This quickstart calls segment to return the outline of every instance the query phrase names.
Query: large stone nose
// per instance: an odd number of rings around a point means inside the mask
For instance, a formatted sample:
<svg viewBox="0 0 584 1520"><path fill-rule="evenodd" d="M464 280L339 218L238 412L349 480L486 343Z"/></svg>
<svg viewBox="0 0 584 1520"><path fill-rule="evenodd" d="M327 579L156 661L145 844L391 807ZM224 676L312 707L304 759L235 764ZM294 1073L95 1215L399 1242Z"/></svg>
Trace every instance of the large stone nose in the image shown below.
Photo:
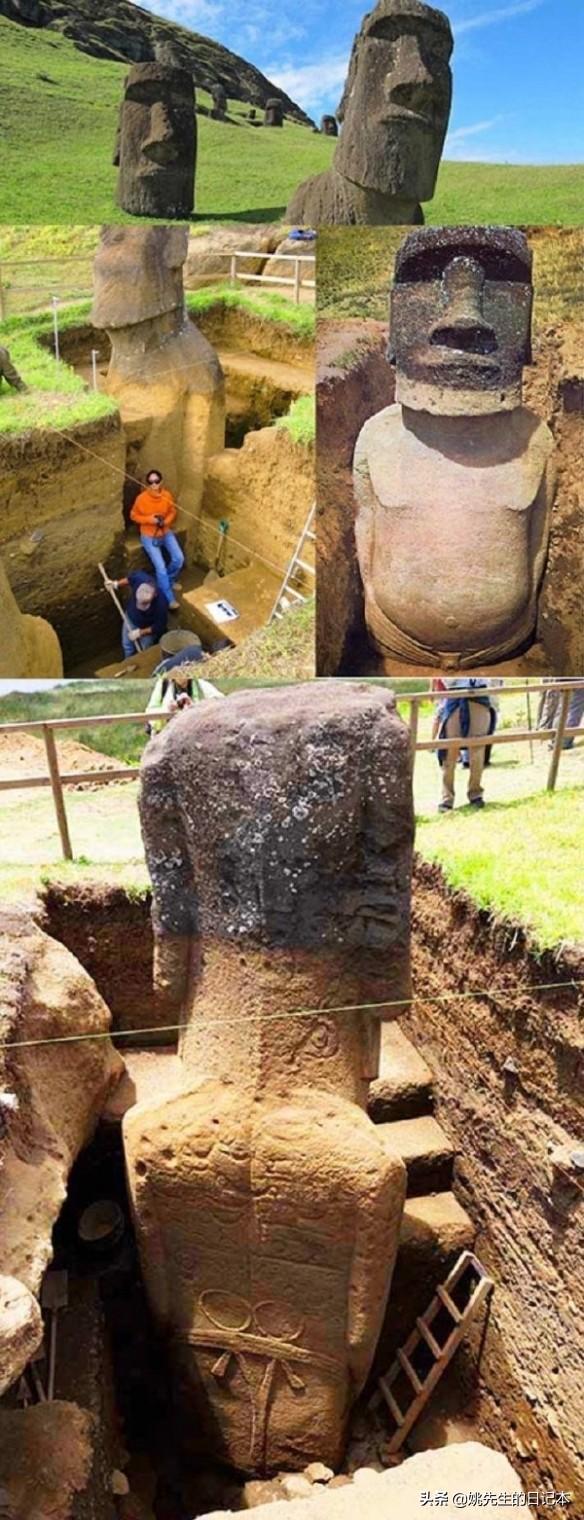
<svg viewBox="0 0 584 1520"><path fill-rule="evenodd" d="M428 110L432 99L433 77L425 62L418 38L413 36L401 36L397 42L392 66L386 77L387 94L391 104L400 105L408 109L424 113Z"/></svg>
<svg viewBox="0 0 584 1520"><path fill-rule="evenodd" d="M158 102L151 109L149 133L143 144L143 153L153 161L162 166L166 166L176 161L178 154L178 148L173 127L168 109L162 102Z"/></svg>
<svg viewBox="0 0 584 1520"><path fill-rule="evenodd" d="M485 321L483 314L483 303L484 271L479 262L471 258L461 256L453 259L445 269L442 279L442 297L445 309L430 330L430 343L473 353L491 353L497 346L495 330Z"/></svg>

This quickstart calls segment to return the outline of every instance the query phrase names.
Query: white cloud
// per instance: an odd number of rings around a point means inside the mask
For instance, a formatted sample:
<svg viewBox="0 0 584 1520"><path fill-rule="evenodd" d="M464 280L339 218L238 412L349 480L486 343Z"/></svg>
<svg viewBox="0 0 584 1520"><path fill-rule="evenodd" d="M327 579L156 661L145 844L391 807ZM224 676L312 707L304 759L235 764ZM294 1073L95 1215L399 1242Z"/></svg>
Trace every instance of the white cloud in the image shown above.
<svg viewBox="0 0 584 1520"><path fill-rule="evenodd" d="M465 142L468 138L490 130L501 123L506 118L500 115L492 119L456 129L448 134L446 142L446 148L450 149L457 144Z"/></svg>
<svg viewBox="0 0 584 1520"><path fill-rule="evenodd" d="M513 3L487 11L453 24L453 31L457 37L472 30L481 29L510 19L517 15L531 12L540 7L546 0L513 0Z"/></svg>
<svg viewBox="0 0 584 1520"><path fill-rule="evenodd" d="M263 70L274 83L283 90L305 110L310 110L320 106L323 100L334 94L340 96L345 82L348 66L347 57L344 53L341 57L326 58L310 65L296 67L292 65L280 66L274 63Z"/></svg>

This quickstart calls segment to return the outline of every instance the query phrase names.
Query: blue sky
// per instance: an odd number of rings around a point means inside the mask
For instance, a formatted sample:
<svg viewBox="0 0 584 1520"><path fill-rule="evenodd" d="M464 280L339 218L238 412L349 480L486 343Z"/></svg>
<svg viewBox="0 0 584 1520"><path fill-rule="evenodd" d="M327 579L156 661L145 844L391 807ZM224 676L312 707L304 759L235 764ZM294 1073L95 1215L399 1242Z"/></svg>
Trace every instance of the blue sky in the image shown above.
<svg viewBox="0 0 584 1520"><path fill-rule="evenodd" d="M582 83L584 48L584 0L435 0L448 14L455 32L454 71L454 98L446 156L451 159L521 163L574 163L584 160L584 91ZM143 7L218 40L260 68L317 120L323 112L334 110L340 98L353 37L365 10L373 7L374 0L277 0L199 0L141 0Z"/></svg>

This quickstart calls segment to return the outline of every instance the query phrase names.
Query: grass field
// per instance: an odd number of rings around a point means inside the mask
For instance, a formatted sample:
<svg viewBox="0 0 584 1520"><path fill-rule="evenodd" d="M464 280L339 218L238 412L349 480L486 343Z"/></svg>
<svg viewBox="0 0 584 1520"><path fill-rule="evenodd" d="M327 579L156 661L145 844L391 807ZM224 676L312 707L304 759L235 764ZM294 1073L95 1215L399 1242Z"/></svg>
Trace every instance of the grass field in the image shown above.
<svg viewBox="0 0 584 1520"><path fill-rule="evenodd" d="M534 743L532 759L527 742L494 747L492 763L484 777L487 806L479 813L465 805L466 771L457 773L457 807L451 815L437 815L439 772L434 753L417 753L414 782L417 823L416 847L425 859L439 862L451 887L466 890L476 903L500 917L524 925L540 952L561 943L584 940L584 876L581 865L584 843L584 732L573 750L562 755L557 793L546 794L545 785L549 756L546 742ZM67 791L67 808L76 861L64 868L50 793L9 791L0 795L0 898L28 897L44 879L111 878L141 890L146 880L137 811L137 782L86 791ZM137 682L123 685L59 687L48 693L7 697L0 700L0 721L104 711L142 710L151 684ZM145 741L143 731L117 726L68 732L69 736L119 759L137 763ZM502 698L501 721L503 727L526 727L525 697ZM265 684L260 668L242 682L219 681L225 693L239 685ZM431 710L427 705L421 711L420 737L430 736Z"/></svg>
<svg viewBox="0 0 584 1520"><path fill-rule="evenodd" d="M111 161L125 66L80 53L71 41L52 32L29 29L0 17L0 48L3 60L2 105L4 136L0 172L0 221L79 224L128 219L115 204L116 171ZM230 123L198 117L197 214L210 218L268 221L281 217L291 193L302 179L329 166L335 142L287 120L282 130L257 130L249 125L241 102L229 102ZM425 209L428 223L487 222L578 225L581 221L584 184L584 166L518 166L444 162L433 203ZM209 105L209 96L199 90L200 103Z"/></svg>

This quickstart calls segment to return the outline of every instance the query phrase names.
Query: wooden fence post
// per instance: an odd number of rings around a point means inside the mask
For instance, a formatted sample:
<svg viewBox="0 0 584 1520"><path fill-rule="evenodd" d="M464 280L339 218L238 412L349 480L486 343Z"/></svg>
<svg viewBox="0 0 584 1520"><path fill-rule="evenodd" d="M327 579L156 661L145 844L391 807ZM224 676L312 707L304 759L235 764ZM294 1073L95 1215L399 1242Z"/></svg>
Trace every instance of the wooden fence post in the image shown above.
<svg viewBox="0 0 584 1520"><path fill-rule="evenodd" d="M52 790L64 859L73 860L73 853L70 838L63 791L59 769L56 745L53 731L49 724L43 724L43 734L45 745Z"/></svg>
<svg viewBox="0 0 584 1520"><path fill-rule="evenodd" d="M547 791L555 791L565 731L567 726L568 713L572 694L572 687L561 691L560 707L554 746L547 779Z"/></svg>
<svg viewBox="0 0 584 1520"><path fill-rule="evenodd" d="M420 704L413 699L410 703L409 728L412 753L412 773L415 766L416 756L416 748L418 736L419 710Z"/></svg>

